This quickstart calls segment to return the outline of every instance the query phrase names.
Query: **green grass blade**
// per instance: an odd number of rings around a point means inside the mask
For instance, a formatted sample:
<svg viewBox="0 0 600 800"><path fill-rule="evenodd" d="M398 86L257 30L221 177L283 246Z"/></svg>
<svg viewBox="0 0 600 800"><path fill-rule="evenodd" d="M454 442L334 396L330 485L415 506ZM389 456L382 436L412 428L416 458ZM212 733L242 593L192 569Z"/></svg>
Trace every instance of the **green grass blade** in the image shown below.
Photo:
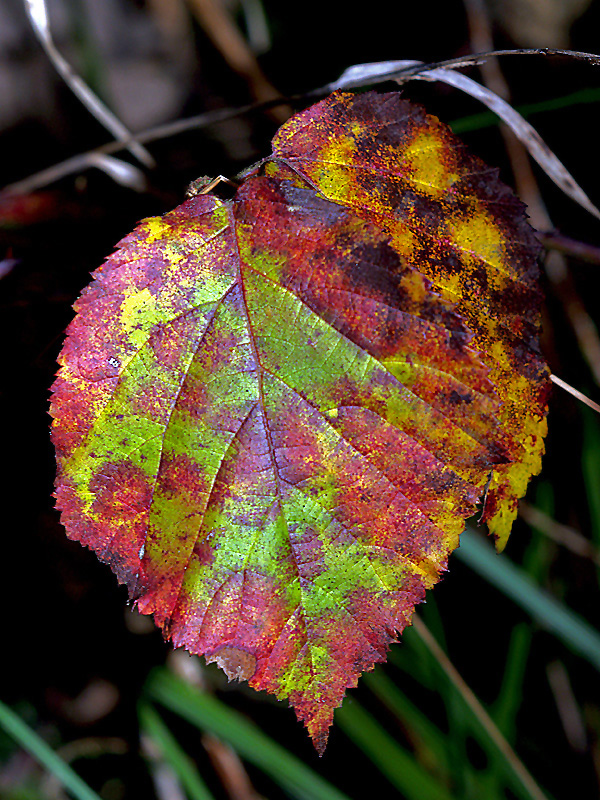
<svg viewBox="0 0 600 800"><path fill-rule="evenodd" d="M437 662L441 673L445 678L452 690L453 697L460 702L463 707L465 722L468 721L481 746L492 754L495 758L499 758L505 774L510 780L513 789L519 796L531 800L547 800L547 796L542 791L512 748L500 732L488 713L470 688L465 682L440 646L419 617L415 615L412 627L415 633L426 645Z"/></svg>
<svg viewBox="0 0 600 800"><path fill-rule="evenodd" d="M530 623L519 623L512 632L503 675L502 685L497 699L493 707L492 715L498 727L509 742L514 743L516 731L516 717L522 701L523 684L532 640L532 629ZM549 559L552 550L546 537L533 534L523 559L524 570L532 579L541 581L549 568ZM536 494L536 505L547 514L552 515L554 510L554 496L552 486L545 482L538 482Z"/></svg>
<svg viewBox="0 0 600 800"><path fill-rule="evenodd" d="M462 766L468 761L465 750L464 721L464 711L453 691L440 692L440 665L420 637L416 633L411 625L403 632L402 641L399 647L391 647L388 657L388 661L404 671L408 676L419 681L426 689L440 693L445 705L448 723L451 729L448 735L443 735L445 753L438 763L447 765L447 773L451 778L453 790L460 796L468 797L460 791L465 788L465 771Z"/></svg>
<svg viewBox="0 0 600 800"><path fill-rule="evenodd" d="M59 756L16 714L7 706L0 701L0 726L58 780L67 791L78 800L101 800L98 794L93 791L74 771L63 759Z"/></svg>
<svg viewBox="0 0 600 800"><path fill-rule="evenodd" d="M516 106L516 110L525 118L537 113L553 111L580 105L600 102L600 89L588 88L559 97L533 103ZM450 127L456 134L482 129L500 124L500 120L493 112L487 111L457 119L450 123Z"/></svg>
<svg viewBox="0 0 600 800"><path fill-rule="evenodd" d="M592 538L597 547L600 543L600 427L597 414L586 408L582 408L583 420L582 465L583 478L586 489L592 532Z"/></svg>
<svg viewBox="0 0 600 800"><path fill-rule="evenodd" d="M191 800L214 800L213 796L204 782L191 758L182 750L175 738L155 709L148 704L143 704L139 707L138 714L143 733L151 738L159 748L163 757L169 764L181 782Z"/></svg>
<svg viewBox="0 0 600 800"><path fill-rule="evenodd" d="M301 800L350 800L347 796L323 779L294 756L263 733L256 725L222 703L214 697L199 691L164 670L157 670L150 677L146 685L146 691L149 697L203 730L213 733L229 743L240 756L261 769L292 796Z"/></svg>
<svg viewBox="0 0 600 800"><path fill-rule="evenodd" d="M531 625L527 623L519 623L514 629L512 633L503 675L502 685L492 713L494 719L500 730L510 743L514 743L516 730L516 717L522 701L522 690L532 637ZM551 551L548 540L544 537L533 534L523 559L524 570L532 579L541 581L547 573ZM540 482L537 489L537 503L547 513L553 514L553 488L548 484Z"/></svg>
<svg viewBox="0 0 600 800"><path fill-rule="evenodd" d="M523 684L532 638L531 624L523 622L516 625L512 632L500 691L490 713L500 732L511 745L515 746L517 725L517 715L522 704L523 692ZM490 785L497 791L502 775L506 773L507 766L505 762L499 758L494 758L490 764L487 777Z"/></svg>
<svg viewBox="0 0 600 800"><path fill-rule="evenodd" d="M499 729L509 742L514 742L516 729L516 717L522 702L522 691L525 672L532 636L531 626L524 622L515 626L512 632L501 688L497 699L494 705L492 715Z"/></svg>
<svg viewBox="0 0 600 800"><path fill-rule="evenodd" d="M442 671L441 677L439 662L436 671L437 686L445 705L448 724L449 753L456 794L460 797L473 797L472 786L473 769L467 752L467 741L470 733L477 728L477 724L473 725L473 720L469 708L465 709L464 700L451 682L448 684ZM485 742L478 736L479 745L485 750Z"/></svg>
<svg viewBox="0 0 600 800"><path fill-rule="evenodd" d="M396 718L422 746L430 750L436 760L445 771L447 767L447 750L446 739L438 727L429 720L409 699L381 669L377 669L374 673L365 673L362 678L363 682L378 699Z"/></svg>
<svg viewBox="0 0 600 800"><path fill-rule="evenodd" d="M542 800L545 796L517 757L477 698L456 672L438 643L426 640L427 630L421 621L415 616L412 626L403 633L403 642L406 649L418 647L423 663L430 662L435 666L435 686L445 703L450 730L447 739L447 757L454 794L462 798L489 798L504 797L503 785L510 785L517 797L529 800ZM489 757L490 767L485 776L479 775L477 770L472 768L465 749L467 736L473 736ZM397 648L391 648L389 659L392 663L397 664ZM498 783L498 776L503 776L502 786Z"/></svg>
<svg viewBox="0 0 600 800"><path fill-rule="evenodd" d="M496 554L492 546L487 544L476 534L467 530L462 534L460 547L455 551L458 558L468 565L482 577L501 591L534 618L538 624L558 638L572 650L580 655L600 671L600 633L576 614L532 582L528 575L505 556Z"/></svg>
<svg viewBox="0 0 600 800"><path fill-rule="evenodd" d="M346 701L342 708L336 711L336 723L368 758L377 766L380 771L402 794L408 800L452 800L452 796L443 784L433 778L415 759L413 755L398 745L392 737L352 698L350 702Z"/></svg>

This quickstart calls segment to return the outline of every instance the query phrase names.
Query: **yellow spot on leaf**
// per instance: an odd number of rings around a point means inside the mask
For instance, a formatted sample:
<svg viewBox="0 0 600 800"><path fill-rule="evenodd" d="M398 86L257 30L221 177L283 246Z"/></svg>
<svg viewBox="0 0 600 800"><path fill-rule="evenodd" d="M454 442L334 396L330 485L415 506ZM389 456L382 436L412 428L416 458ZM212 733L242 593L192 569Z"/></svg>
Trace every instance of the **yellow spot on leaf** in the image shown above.
<svg viewBox="0 0 600 800"><path fill-rule="evenodd" d="M407 148L405 156L410 175L410 181L418 184L418 190L432 197L442 196L451 187L458 177L457 173L450 170L444 160L445 145L435 132L426 131L417 133L411 144Z"/></svg>
<svg viewBox="0 0 600 800"><path fill-rule="evenodd" d="M382 220L381 223L384 228L389 231L392 236L392 242L395 248L402 257L409 258L413 253L418 243L418 240L414 233L407 227L398 222L396 229L389 230L385 225L385 221Z"/></svg>
<svg viewBox="0 0 600 800"><path fill-rule="evenodd" d="M148 335L147 331L140 323L150 321L158 321L157 314L157 304L156 297L146 288L138 291L134 291L128 296L124 300L121 306L120 324L128 335L132 344L139 348L146 340Z"/></svg>
<svg viewBox="0 0 600 800"><path fill-rule="evenodd" d="M501 273L507 260L503 235L495 224L480 208L470 217L454 223L449 226L455 245L463 251L466 263L470 265L476 260L481 259L488 265L494 267ZM488 279L494 277L494 272L488 272Z"/></svg>
<svg viewBox="0 0 600 800"><path fill-rule="evenodd" d="M164 235L172 232L172 226L167 223L160 217L151 217L143 221L143 231L145 235L144 240L147 245L159 239L163 238Z"/></svg>

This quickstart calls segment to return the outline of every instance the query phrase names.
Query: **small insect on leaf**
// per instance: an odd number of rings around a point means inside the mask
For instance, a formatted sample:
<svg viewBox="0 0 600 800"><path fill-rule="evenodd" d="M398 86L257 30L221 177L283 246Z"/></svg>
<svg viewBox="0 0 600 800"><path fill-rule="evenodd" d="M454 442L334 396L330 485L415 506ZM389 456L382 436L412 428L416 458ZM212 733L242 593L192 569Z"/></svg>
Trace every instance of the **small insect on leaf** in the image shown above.
<svg viewBox="0 0 600 800"><path fill-rule="evenodd" d="M68 535L93 549L175 644L217 662L230 677L290 700L320 753L324 750L334 710L363 671L382 660L428 590L440 577L465 525L486 492L484 515L501 546L506 540L518 498L540 466L549 376L538 349L539 305L537 246L520 201L437 120L395 94L339 92L288 121L275 136L273 155L248 173L231 201L202 190L166 216L144 220L102 265L75 305L53 390L53 438L58 458L57 501Z"/></svg>

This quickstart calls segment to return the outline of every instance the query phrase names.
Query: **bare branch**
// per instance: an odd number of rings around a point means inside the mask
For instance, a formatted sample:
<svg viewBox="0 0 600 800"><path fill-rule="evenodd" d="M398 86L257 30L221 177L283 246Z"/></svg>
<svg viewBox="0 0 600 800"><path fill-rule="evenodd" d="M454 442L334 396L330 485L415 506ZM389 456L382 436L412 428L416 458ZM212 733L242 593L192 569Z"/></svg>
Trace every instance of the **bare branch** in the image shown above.
<svg viewBox="0 0 600 800"><path fill-rule="evenodd" d="M87 85L60 53L56 47L52 38L48 18L45 0L23 0L25 8L30 20L33 30L53 65L72 91L100 123L121 142L126 145L132 154L147 167L155 167L155 162L149 151L140 144L126 127Z"/></svg>
<svg viewBox="0 0 600 800"><path fill-rule="evenodd" d="M600 405L595 402L579 391L558 377L552 374L550 377L553 383L569 393L588 406L599 413L600 413Z"/></svg>
<svg viewBox="0 0 600 800"><path fill-rule="evenodd" d="M251 112L269 109L276 106L304 102L312 98L326 95L338 88L350 88L371 85L397 78L408 78L439 68L456 68L480 63L495 55L562 55L600 65L600 56L574 51L547 49L521 49L492 51L430 64L423 64L419 62L391 61L374 64L364 64L351 67L336 81L305 94L279 98L247 105L234 109L223 109L163 124L118 141L114 141L95 149L75 156L5 187L3 192L12 194L29 192L93 165L93 153L113 154L135 143L144 143L166 138L194 129L198 129ZM400 66L409 63L413 66Z"/></svg>
<svg viewBox="0 0 600 800"><path fill-rule="evenodd" d="M555 230L541 231L537 230L536 236L545 248L555 250L563 254L579 260L594 264L600 264L600 246L594 245L571 238Z"/></svg>

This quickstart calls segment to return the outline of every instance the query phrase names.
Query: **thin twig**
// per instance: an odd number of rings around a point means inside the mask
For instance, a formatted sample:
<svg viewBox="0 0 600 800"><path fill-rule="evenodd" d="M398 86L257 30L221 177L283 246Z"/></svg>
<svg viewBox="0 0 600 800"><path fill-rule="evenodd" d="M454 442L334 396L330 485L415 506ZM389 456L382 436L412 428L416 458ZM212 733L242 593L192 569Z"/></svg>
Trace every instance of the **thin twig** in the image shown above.
<svg viewBox="0 0 600 800"><path fill-rule="evenodd" d="M519 506L519 516L529 525L578 556L591 559L600 567L600 551L594 546L592 542L575 529L557 522L542 511L522 501Z"/></svg>
<svg viewBox="0 0 600 800"><path fill-rule="evenodd" d="M94 93L74 70L58 50L52 38L46 9L45 0L23 0L25 8L35 34L55 68L73 92L100 123L121 142L125 144L132 154L147 167L155 167L155 161L147 149L143 147L126 127Z"/></svg>
<svg viewBox="0 0 600 800"><path fill-rule="evenodd" d="M600 247L568 237L556 230L536 231L537 238L546 249L552 249L579 260L594 264L600 264Z"/></svg>
<svg viewBox="0 0 600 800"><path fill-rule="evenodd" d="M443 671L460 694L463 699L495 745L501 753L521 783L535 800L547 800L546 796L541 790L533 778L473 692L461 676L428 628L418 616L413 615L413 627L421 640L427 647Z"/></svg>
<svg viewBox="0 0 600 800"><path fill-rule="evenodd" d="M262 70L255 56L228 11L219 0L188 0L188 4L209 37L221 53L231 69L240 74L248 84L253 95L259 101L268 101L277 98L281 95L269 81ZM285 121L290 115L291 109L275 108L270 112L279 124Z"/></svg>
<svg viewBox="0 0 600 800"><path fill-rule="evenodd" d="M564 381L553 374L550 377L551 381L597 412L600 413L600 405L595 402L579 391Z"/></svg>
<svg viewBox="0 0 600 800"><path fill-rule="evenodd" d="M553 225L542 198L527 152L538 161L552 179L568 194L594 215L599 216L597 210L559 161L550 171L547 163L542 163L529 145L528 136L522 137L518 128L512 124L510 118L503 117L504 121L510 123L510 128L502 125L501 130L514 176L518 194L527 205L532 224L539 230L551 229ZM554 252L548 253L544 263L548 277L563 305L568 319L576 336L581 350L588 363L596 382L600 384L600 338L594 322L588 313L576 290L565 259L557 247ZM471 27L479 30L479 40L473 43L476 48L480 43L492 44L491 23L480 0L465 0L466 7L472 21ZM506 99L510 98L509 87L499 66L493 76L493 88L503 94ZM485 81L490 82L490 75L482 67L481 71ZM542 159L547 160L542 149ZM540 144L545 148L545 144L540 139ZM537 133L531 128L536 137Z"/></svg>
<svg viewBox="0 0 600 800"><path fill-rule="evenodd" d="M112 154L127 148L130 142L126 141L113 141L99 147L71 157L3 188L0 194L23 194L36 190L67 176L96 165L97 154ZM288 103L288 99L282 98L280 100L263 103L251 104L235 109L226 109L209 112L189 118L160 125L136 135L136 141L141 142L149 142L179 134L192 129L198 129L227 120L254 110L262 109L280 103Z"/></svg>
<svg viewBox="0 0 600 800"><path fill-rule="evenodd" d="M202 743L210 758L217 773L231 800L261 800L251 782L247 772L240 758L233 748L212 734L207 733L202 736Z"/></svg>
<svg viewBox="0 0 600 800"><path fill-rule="evenodd" d="M561 721L565 735L572 749L581 754L588 752L588 743L586 730L581 711L574 694L567 670L562 662L555 661L548 664L546 671L548 679L555 701L559 717Z"/></svg>
<svg viewBox="0 0 600 800"><path fill-rule="evenodd" d="M494 55L565 55L600 65L600 56L593 54L574 51L547 49L519 49L494 51L432 64L423 64L400 68L388 67L399 62L385 62L375 65L360 65L347 69L339 80L307 93L250 104L233 109L222 109L163 124L136 134L135 141L145 143L174 136L195 129L199 129L255 111L265 110L280 105L300 103L316 97L324 96L338 88L348 88L372 85L394 78L422 74L440 67L456 68L481 63ZM66 160L5 187L0 193L23 193L31 191L90 166L89 158L92 153L112 154L126 148L134 141L133 137L122 141L114 141ZM352 73L357 70L361 73L352 78ZM379 68L366 72L365 67Z"/></svg>
<svg viewBox="0 0 600 800"><path fill-rule="evenodd" d="M564 56L596 65L600 65L600 55L582 51L575 51L566 49L548 48L523 48L521 49L500 49L442 61L431 66L436 67L453 68L471 65L478 65L492 57L519 55L558 56Z"/></svg>
<svg viewBox="0 0 600 800"><path fill-rule="evenodd" d="M600 65L600 55L584 52L550 48L526 48L520 49L494 50L482 53L478 53L437 62L424 63L420 62L407 66L405 62L389 61L366 65L359 65L347 69L337 81L308 93L306 97L318 96L342 88L359 87L422 74L437 69L454 69L481 64L493 57L520 55L565 56L596 65ZM365 67L371 67L369 74Z"/></svg>

